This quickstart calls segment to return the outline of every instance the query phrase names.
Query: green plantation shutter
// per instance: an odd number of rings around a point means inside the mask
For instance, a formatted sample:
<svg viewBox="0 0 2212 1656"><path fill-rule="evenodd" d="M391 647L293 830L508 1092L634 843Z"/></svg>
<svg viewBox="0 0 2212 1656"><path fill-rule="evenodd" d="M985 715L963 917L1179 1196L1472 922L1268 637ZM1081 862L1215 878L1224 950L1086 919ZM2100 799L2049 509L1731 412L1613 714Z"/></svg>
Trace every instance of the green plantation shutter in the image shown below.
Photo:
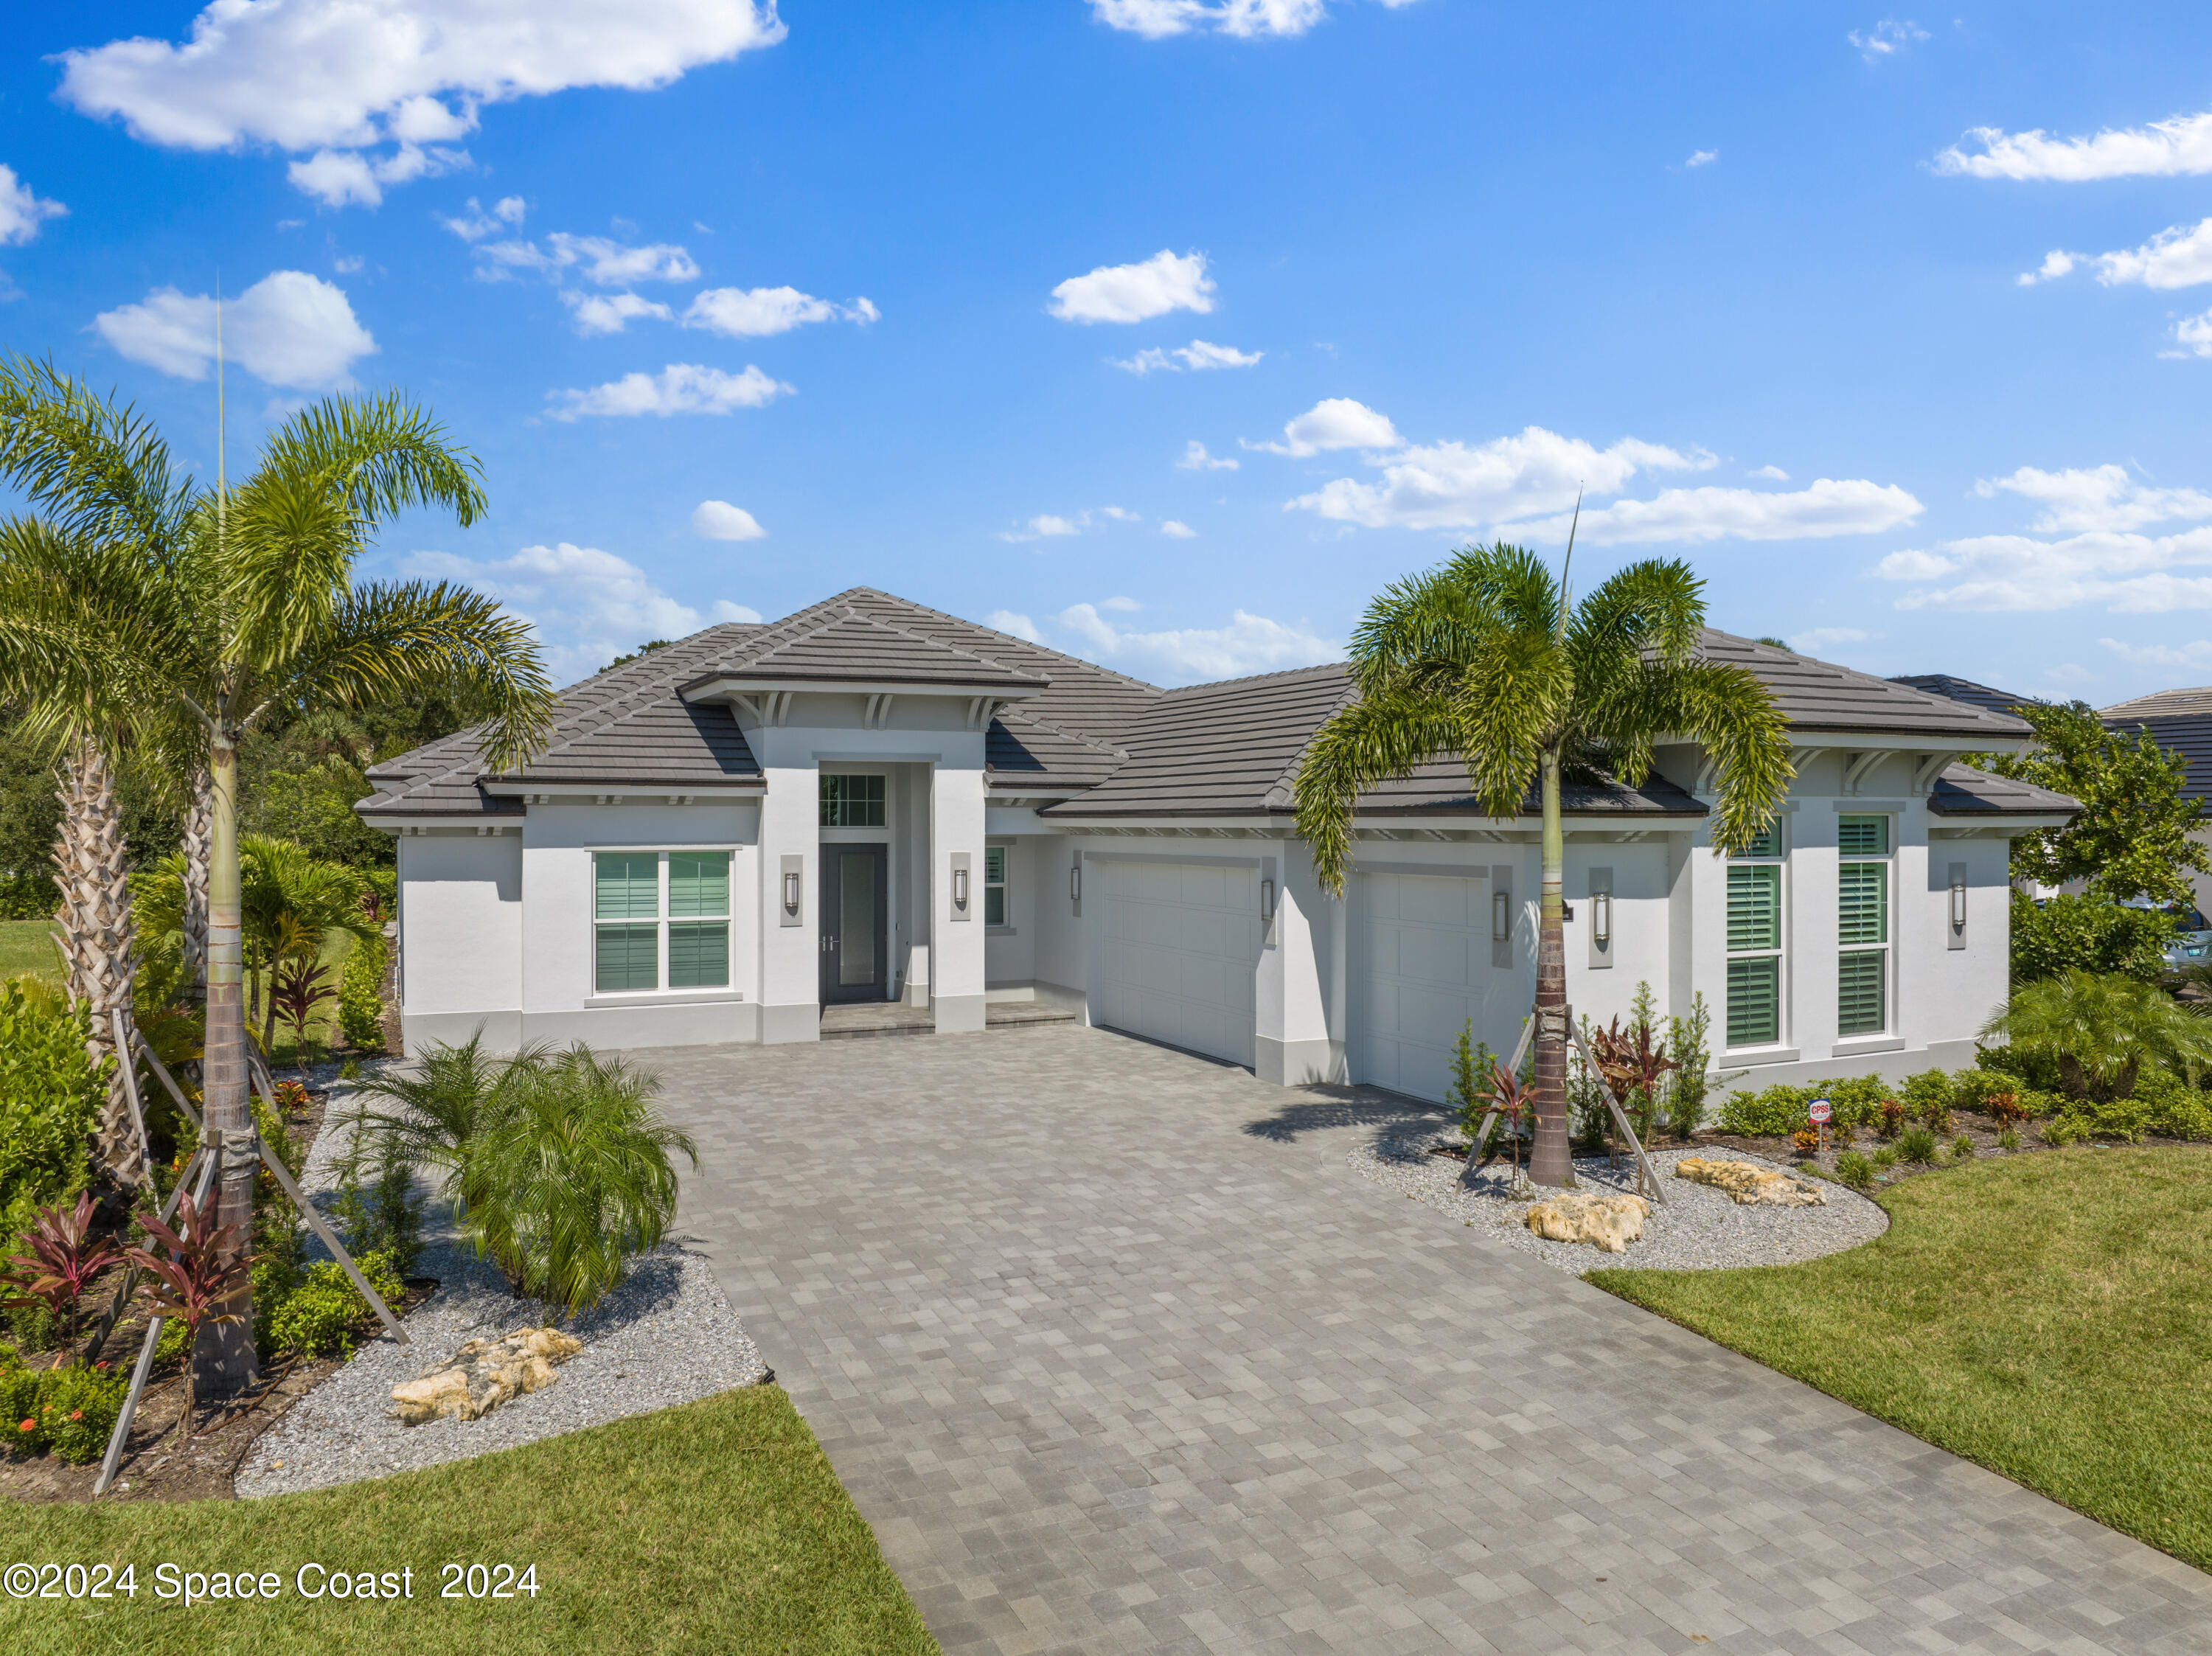
<svg viewBox="0 0 2212 1656"><path fill-rule="evenodd" d="M1839 940L1844 946L1887 943L1888 865L1885 863L1844 864L1839 867Z"/></svg>
<svg viewBox="0 0 2212 1656"><path fill-rule="evenodd" d="M1778 858L1781 855L1781 819L1778 816L1770 822L1759 836L1742 849L1731 854L1744 858Z"/></svg>
<svg viewBox="0 0 2212 1656"><path fill-rule="evenodd" d="M671 919L690 917L726 917L729 912L729 852L672 852L669 853L670 912Z"/></svg>
<svg viewBox="0 0 2212 1656"><path fill-rule="evenodd" d="M1881 816L1849 816L1839 818L1839 852L1844 857L1862 856L1885 857L1888 854L1888 818Z"/></svg>
<svg viewBox="0 0 2212 1656"><path fill-rule="evenodd" d="M1779 1040L1779 958L1773 956L1730 960L1728 964L1725 1041L1729 1048L1772 1045Z"/></svg>
<svg viewBox="0 0 2212 1656"><path fill-rule="evenodd" d="M599 992L623 992L658 989L658 925L651 922L641 925L600 925L596 930L595 990Z"/></svg>
<svg viewBox="0 0 2212 1656"><path fill-rule="evenodd" d="M1884 950L1843 953L1839 963L1838 1033L1845 1036L1881 1033L1886 1027L1884 993L1887 955Z"/></svg>
<svg viewBox="0 0 2212 1656"><path fill-rule="evenodd" d="M1728 872L1727 948L1730 951L1778 949L1781 946L1780 919L1780 868L1777 865L1753 865L1731 867Z"/></svg>
<svg viewBox="0 0 2212 1656"><path fill-rule="evenodd" d="M594 918L599 920L659 918L658 853L598 853L595 858Z"/></svg>
<svg viewBox="0 0 2212 1656"><path fill-rule="evenodd" d="M729 927L726 921L708 922L672 922L669 927L670 987L674 988L723 987L729 983Z"/></svg>

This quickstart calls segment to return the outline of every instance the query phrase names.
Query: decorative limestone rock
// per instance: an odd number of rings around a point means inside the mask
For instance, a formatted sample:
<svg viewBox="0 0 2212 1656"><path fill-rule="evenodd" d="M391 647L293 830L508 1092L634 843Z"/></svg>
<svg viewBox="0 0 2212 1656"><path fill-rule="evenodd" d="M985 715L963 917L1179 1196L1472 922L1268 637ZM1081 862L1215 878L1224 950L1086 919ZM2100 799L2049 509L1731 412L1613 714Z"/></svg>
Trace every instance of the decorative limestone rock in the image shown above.
<svg viewBox="0 0 2212 1656"><path fill-rule="evenodd" d="M418 1379L393 1388L394 1416L410 1427L442 1417L475 1421L515 1397L540 1390L556 1383L556 1366L582 1350L581 1342L553 1328L522 1328L496 1340L472 1339L464 1344L452 1360L423 1371Z"/></svg>
<svg viewBox="0 0 2212 1656"><path fill-rule="evenodd" d="M1650 1204L1643 1198L1624 1194L1596 1195L1571 1191L1532 1204L1524 1216L1528 1227L1539 1237L1560 1241L1590 1244L1609 1253L1625 1253L1628 1242L1639 1240Z"/></svg>
<svg viewBox="0 0 2212 1656"><path fill-rule="evenodd" d="M1723 1189L1739 1204L1792 1207L1826 1204L1825 1192L1818 1183L1743 1162L1686 1156L1675 1163L1675 1176Z"/></svg>

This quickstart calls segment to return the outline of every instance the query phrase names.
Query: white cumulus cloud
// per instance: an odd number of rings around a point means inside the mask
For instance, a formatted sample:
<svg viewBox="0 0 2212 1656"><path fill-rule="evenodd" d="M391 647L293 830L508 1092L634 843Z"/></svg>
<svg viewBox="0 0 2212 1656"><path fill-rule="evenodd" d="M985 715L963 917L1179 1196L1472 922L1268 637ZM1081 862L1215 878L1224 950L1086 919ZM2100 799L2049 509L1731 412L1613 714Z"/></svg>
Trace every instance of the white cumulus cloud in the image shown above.
<svg viewBox="0 0 2212 1656"><path fill-rule="evenodd" d="M1582 513L1576 538L1589 544L1698 543L1726 538L1765 542L1878 532L1909 524L1923 510L1917 498L1897 485L1879 485L1869 481L1820 479L1797 491L1769 491L1716 487L1664 489L1650 500L1628 500ZM1559 513L1545 519L1503 525L1498 532L1510 539L1562 543L1570 532L1570 514Z"/></svg>
<svg viewBox="0 0 2212 1656"><path fill-rule="evenodd" d="M1161 529L1162 535L1172 538L1196 538L1199 532L1179 520L1170 519L1162 521Z"/></svg>
<svg viewBox="0 0 2212 1656"><path fill-rule="evenodd" d="M2098 644L2133 664L2171 668L2197 670L2212 664L2212 640L2193 640L2177 646L2125 641L2109 638L2100 638Z"/></svg>
<svg viewBox="0 0 2212 1656"><path fill-rule="evenodd" d="M1173 683L1235 677L1341 659L1343 645L1316 634L1305 623L1286 624L1237 609L1225 627L1139 632L1117 627L1099 612L1103 606L1084 602L1061 611L1056 621L1100 659L1142 670L1146 676Z"/></svg>
<svg viewBox="0 0 2212 1656"><path fill-rule="evenodd" d="M332 208L381 205L385 187L470 167L474 163L465 150L443 146L423 147L404 143L388 155L378 155L358 151L323 149L289 165L286 174L294 186Z"/></svg>
<svg viewBox="0 0 2212 1656"><path fill-rule="evenodd" d="M841 319L867 325L879 319L880 311L865 296L848 306L811 296L787 285L746 290L731 287L703 290L695 297L682 319L685 327L702 328L732 338L775 336L809 324Z"/></svg>
<svg viewBox="0 0 2212 1656"><path fill-rule="evenodd" d="M627 287L642 282L683 282L698 278L699 266L683 246L672 244L628 245L605 237L556 232L545 238L545 246L519 239L478 244L472 250L480 261L478 275L495 281L516 270L534 270L555 281L578 277L599 287ZM468 239L461 221L447 220L447 226Z"/></svg>
<svg viewBox="0 0 2212 1656"><path fill-rule="evenodd" d="M703 538L720 541L740 542L765 538L768 533L749 511L721 500L710 500L701 502L691 513L690 521L694 531Z"/></svg>
<svg viewBox="0 0 2212 1656"><path fill-rule="evenodd" d="M2130 531L2154 523L2179 519L2195 520L2212 517L2212 494L2191 488L2154 488L2138 483L2124 465L2110 463L2098 467L2049 471L2025 466L2007 476L1976 482L1974 493L1986 500L2008 493L2039 504L2044 509L2028 526L2036 532L2069 533L2101 530Z"/></svg>
<svg viewBox="0 0 2212 1656"><path fill-rule="evenodd" d="M279 270L222 303L224 355L270 385L297 391L327 391L350 387L352 363L378 349L371 335L357 320L343 290L307 272ZM187 295L172 286L150 291L143 300L99 314L92 325L118 354L172 376L204 379L216 355L216 300L208 294Z"/></svg>
<svg viewBox="0 0 2212 1656"><path fill-rule="evenodd" d="M1718 151L1701 149L1693 152L1687 159L1684 164L1686 168L1696 168L1709 165L1718 160Z"/></svg>
<svg viewBox="0 0 2212 1656"><path fill-rule="evenodd" d="M1152 39L1161 39L1196 32L1213 32L1238 38L1301 36L1326 17L1328 0L1091 0L1094 17L1112 28ZM1379 0L1386 8L1394 9L1412 3L1412 0Z"/></svg>
<svg viewBox="0 0 2212 1656"><path fill-rule="evenodd" d="M480 562L443 552L417 551L404 561L407 574L461 582L490 594L538 631L556 682L572 682L587 676L648 639L679 639L718 622L759 622L757 611L724 598L701 609L678 601L659 588L643 569L615 553L563 543L526 547L507 559Z"/></svg>
<svg viewBox="0 0 2212 1656"><path fill-rule="evenodd" d="M62 54L61 99L88 116L120 118L136 138L157 145L206 151L264 144L289 153L317 152L295 182L336 204L377 200L383 184L422 174L422 162L398 162L404 150L450 143L476 128L481 106L586 86L643 90L668 84L691 69L776 43L786 33L769 0L215 0L195 17L183 43L139 35ZM337 158L349 154L369 168L366 182Z"/></svg>
<svg viewBox="0 0 2212 1656"><path fill-rule="evenodd" d="M1204 444L1196 439L1188 442L1183 456L1176 462L1177 469L1193 470L1238 470L1242 463L1234 458L1212 456L1207 451Z"/></svg>
<svg viewBox="0 0 2212 1656"><path fill-rule="evenodd" d="M2212 309L2193 316L2181 318L2176 322L2173 331L2175 341L2179 349L2174 355L2186 355L2212 358Z"/></svg>
<svg viewBox="0 0 2212 1656"><path fill-rule="evenodd" d="M1205 314L1213 309L1216 285L1206 274L1206 258L1195 252L1179 256L1166 249L1139 263L1097 268L1085 275L1063 281L1053 289L1049 313L1060 318L1084 324L1138 322L1181 309Z"/></svg>
<svg viewBox="0 0 2212 1656"><path fill-rule="evenodd" d="M1265 353L1240 351L1235 349L1194 338L1187 347L1166 349L1148 348L1129 359L1108 359L1115 366L1141 376L1157 371L1179 372L1250 367L1261 361Z"/></svg>
<svg viewBox="0 0 2212 1656"><path fill-rule="evenodd" d="M0 246L28 243L38 234L41 224L47 219L66 215L68 209L59 202L41 198L9 167L0 163Z"/></svg>
<svg viewBox="0 0 2212 1656"><path fill-rule="evenodd" d="M1878 22L1867 31L1850 31L1846 37L1869 63L1876 63L1901 52L1915 42L1930 38L1928 31L1910 20L1885 19Z"/></svg>
<svg viewBox="0 0 2212 1656"><path fill-rule="evenodd" d="M2012 135L1993 126L1972 129L1966 138L1976 149L1954 146L1936 156L1936 167L1942 173L1988 179L2082 182L2124 177L2195 175L2212 172L2212 112L2170 118L2140 128L2103 130L2090 137L2055 137L2039 129Z"/></svg>
<svg viewBox="0 0 2212 1656"><path fill-rule="evenodd" d="M1661 446L1625 438L1605 449L1531 425L1521 433L1476 445L1451 441L1370 456L1370 463L1382 468L1379 482L1339 479L1288 504L1331 519L1373 527L1458 529L1513 522L1537 513L1562 513L1572 509L1578 490L1592 496L1617 494L1642 470L1704 470L1717 463L1713 456L1699 452L1687 454ZM1295 432L1288 452L1298 452Z"/></svg>
<svg viewBox="0 0 2212 1656"><path fill-rule="evenodd" d="M750 364L738 374L693 364L670 364L657 376L637 371L598 387L556 391L547 394L556 405L550 411L555 419L568 422L586 416L634 416L645 415L725 414L736 409L762 407L781 395L793 394L794 387L774 379Z"/></svg>
<svg viewBox="0 0 2212 1656"><path fill-rule="evenodd" d="M1769 464L1748 471L1747 476L1777 482L1790 482L1790 475L1777 465Z"/></svg>
<svg viewBox="0 0 2212 1656"><path fill-rule="evenodd" d="M526 213L526 203L522 197L512 196L498 199L489 211L482 208L475 197L468 197L465 214L459 216L439 215L441 221L449 230L466 241L474 242L490 235L520 227Z"/></svg>
<svg viewBox="0 0 2212 1656"><path fill-rule="evenodd" d="M560 297L572 310L578 332L587 337L622 332L629 321L643 318L668 320L674 315L669 306L627 292L609 295L584 294L575 290L563 290Z"/></svg>
<svg viewBox="0 0 2212 1656"><path fill-rule="evenodd" d="M1033 644L1043 644L1043 634L1034 621L1027 615L1003 610L992 611L985 619L984 625L994 630Z"/></svg>
<svg viewBox="0 0 2212 1656"><path fill-rule="evenodd" d="M2046 254L2041 264L2035 270L2023 273L2017 278L2018 285L2027 286L2062 278L2070 273L2080 261L2080 256L2061 250L2053 250Z"/></svg>
<svg viewBox="0 0 2212 1656"><path fill-rule="evenodd" d="M1880 635L1849 627L1826 627L1808 629L1790 636L1789 643L1790 649L1797 653L1817 656L1825 651L1838 646L1871 641Z"/></svg>
<svg viewBox="0 0 2212 1656"><path fill-rule="evenodd" d="M1395 447L1401 441L1391 422L1383 415L1352 398L1322 399L1310 409L1285 423L1284 442L1243 442L1247 449L1304 458L1322 452L1353 448L1383 450Z"/></svg>

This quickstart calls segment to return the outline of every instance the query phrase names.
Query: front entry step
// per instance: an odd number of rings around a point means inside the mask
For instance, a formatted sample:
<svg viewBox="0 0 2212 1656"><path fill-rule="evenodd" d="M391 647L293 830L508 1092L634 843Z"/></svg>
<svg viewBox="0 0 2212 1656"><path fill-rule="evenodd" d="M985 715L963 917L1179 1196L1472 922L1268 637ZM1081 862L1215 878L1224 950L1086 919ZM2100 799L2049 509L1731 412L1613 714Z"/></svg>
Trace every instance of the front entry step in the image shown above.
<svg viewBox="0 0 2212 1656"><path fill-rule="evenodd" d="M823 1040L930 1034L935 1031L932 1010L896 1002L831 1004L822 1009L819 1034ZM1041 1002L994 1002L986 1005L986 1028L1074 1022L1075 1013Z"/></svg>

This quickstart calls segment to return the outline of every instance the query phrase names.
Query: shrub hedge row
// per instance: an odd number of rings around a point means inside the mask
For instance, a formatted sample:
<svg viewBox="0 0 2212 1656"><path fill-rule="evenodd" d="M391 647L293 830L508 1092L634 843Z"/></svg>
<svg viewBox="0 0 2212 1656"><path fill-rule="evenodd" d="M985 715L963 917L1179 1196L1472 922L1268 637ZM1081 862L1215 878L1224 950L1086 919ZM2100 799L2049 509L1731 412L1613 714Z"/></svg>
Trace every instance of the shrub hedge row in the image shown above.
<svg viewBox="0 0 2212 1656"><path fill-rule="evenodd" d="M1943 1131L1952 1110L1983 1111L1994 1095L2010 1092L2030 1117L2051 1117L2059 1141L2091 1137L2134 1140L2148 1134L2180 1139L2212 1140L2212 1094L2191 1087L2163 1069L2146 1067L2130 1098L2098 1106L2028 1085L2020 1075L1984 1065L1954 1072L1933 1069L1908 1077L1901 1084L1878 1076L1846 1077L1810 1085L1775 1084L1757 1091L1733 1091L1722 1100L1717 1125L1725 1131L1749 1136L1785 1136L1805 1125L1811 1101L1825 1096L1832 1107L1833 1119L1856 1130L1877 1125L1883 1101L1893 1100L1903 1107L1906 1118Z"/></svg>

